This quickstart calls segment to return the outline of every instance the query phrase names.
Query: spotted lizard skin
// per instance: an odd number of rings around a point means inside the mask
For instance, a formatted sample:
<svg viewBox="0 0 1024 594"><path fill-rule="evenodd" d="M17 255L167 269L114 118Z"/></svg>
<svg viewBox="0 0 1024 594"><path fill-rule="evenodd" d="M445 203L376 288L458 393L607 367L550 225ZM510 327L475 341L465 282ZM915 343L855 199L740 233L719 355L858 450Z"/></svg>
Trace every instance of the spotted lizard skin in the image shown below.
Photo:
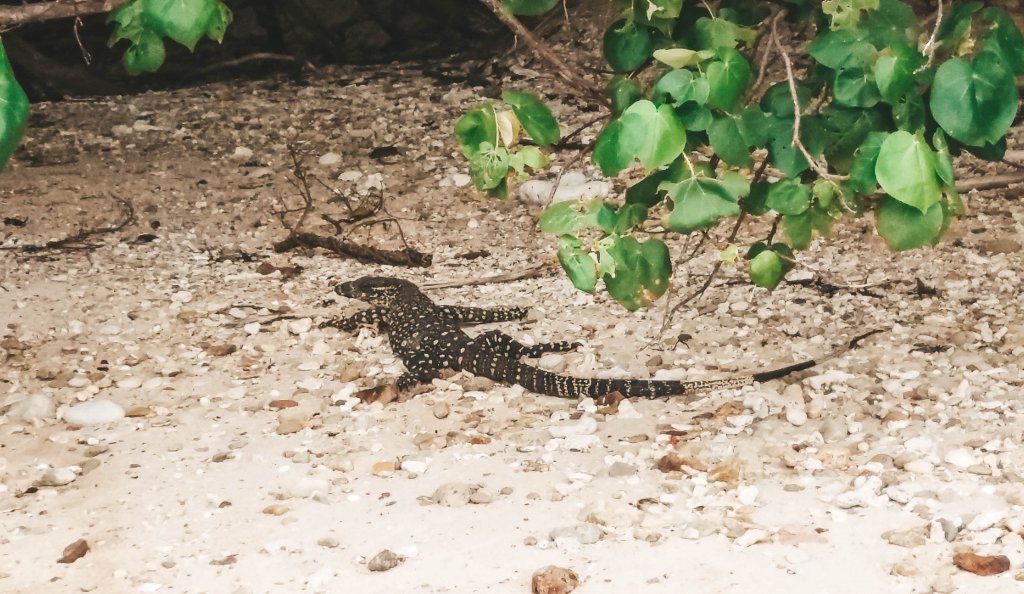
<svg viewBox="0 0 1024 594"><path fill-rule="evenodd" d="M714 380L686 381L581 378L552 373L521 362L522 357L538 357L546 352L563 352L573 350L579 343L559 342L525 345L494 329L472 338L461 329L461 325L519 320L526 317L527 309L514 307L489 309L435 304L412 282L393 278L368 276L336 285L335 292L342 296L366 302L374 306L347 317L328 320L320 327L334 327L350 332L362 325L382 325L387 327L392 349L402 360L407 370L395 383L400 391L439 377L442 369L463 370L500 382L520 385L533 392L563 398L596 397L616 392L628 397L662 397L691 394L738 387L783 376L815 365L813 360L771 371L745 376Z"/></svg>

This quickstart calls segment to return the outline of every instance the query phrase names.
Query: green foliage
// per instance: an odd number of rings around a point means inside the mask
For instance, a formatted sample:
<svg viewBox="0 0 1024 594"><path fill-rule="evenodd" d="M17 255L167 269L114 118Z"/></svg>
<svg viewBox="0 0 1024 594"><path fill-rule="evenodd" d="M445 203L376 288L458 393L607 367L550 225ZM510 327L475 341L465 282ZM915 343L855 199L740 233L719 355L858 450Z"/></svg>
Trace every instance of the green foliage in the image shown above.
<svg viewBox="0 0 1024 594"><path fill-rule="evenodd" d="M0 42L0 170L4 166L17 147L24 132L29 112L29 104L27 96L15 78L1 40Z"/></svg>
<svg viewBox="0 0 1024 594"><path fill-rule="evenodd" d="M110 14L107 21L116 24L107 45L111 47L121 40L128 40L131 44L122 58L122 64L129 75L155 71L163 64L165 52L163 38L169 38L192 50L201 38L206 37L218 42L222 41L226 29L232 18L232 13L221 0L131 0Z"/></svg>
<svg viewBox="0 0 1024 594"><path fill-rule="evenodd" d="M534 141L541 146L547 146L557 143L561 138L558 124L549 108L535 95L523 92L505 91L502 95L502 100L511 106L520 123Z"/></svg>
<svg viewBox="0 0 1024 594"><path fill-rule="evenodd" d="M559 4L560 0L502 0L502 4L503 8L516 15L534 16L543 14Z"/></svg>
<svg viewBox="0 0 1024 594"><path fill-rule="evenodd" d="M769 4L747 0L684 4L681 0L619 0L620 18L604 33L603 54L613 75L607 87L614 112L594 144L593 161L607 176L642 167L642 178L627 187L622 204L604 200L552 205L540 216L540 230L560 235L559 260L576 287L593 292L601 279L608 293L629 309L646 306L664 292L672 266L663 242L650 239L646 229L665 232L664 238L706 230L743 213L752 217L778 217L766 241L751 241L745 260L752 284L773 290L797 263L793 251L808 249L816 236L827 237L841 219L872 212L877 233L895 252L938 243L953 218L965 211L957 195L953 156L965 151L991 161L1003 158L1007 133L1018 112L1017 76L1024 74L1024 38L1006 11L976 2L953 3L935 34L904 0L783 0L791 31L817 34L806 47L809 60L792 55L795 64L810 63L802 79L778 81L760 95L752 90L753 64L771 44L762 44L756 56L750 49L758 33L767 35ZM496 133L472 111L456 127L463 153ZM737 246L733 244L720 252L722 261L739 262ZM532 131L521 108L516 114L540 145L544 136ZM750 171L767 164L767 178ZM799 119L799 140L793 141ZM549 131L558 127L545 119Z"/></svg>

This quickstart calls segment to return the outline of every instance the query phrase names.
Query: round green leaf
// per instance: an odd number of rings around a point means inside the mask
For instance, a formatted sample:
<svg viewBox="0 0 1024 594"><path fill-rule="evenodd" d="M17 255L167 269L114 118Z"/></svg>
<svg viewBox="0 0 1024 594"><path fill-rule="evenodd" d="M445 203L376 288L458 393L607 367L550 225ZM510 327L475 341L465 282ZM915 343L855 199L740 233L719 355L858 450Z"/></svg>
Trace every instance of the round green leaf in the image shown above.
<svg viewBox="0 0 1024 594"><path fill-rule="evenodd" d="M923 212L891 198L885 198L876 210L876 229L893 251L903 251L936 243L941 236L945 226L945 214L941 203L934 203L927 211Z"/></svg>
<svg viewBox="0 0 1024 594"><path fill-rule="evenodd" d="M136 43L130 46L122 57L122 64L126 72L130 75L135 75L146 72L156 72L163 63L165 58L164 40L158 35L150 30L144 30Z"/></svg>
<svg viewBox="0 0 1024 594"><path fill-rule="evenodd" d="M642 91L638 82L634 80L620 75L616 75L609 81L608 88L609 97L611 97L613 109L616 114L620 114L642 96Z"/></svg>
<svg viewBox="0 0 1024 594"><path fill-rule="evenodd" d="M609 294L630 311L649 305L666 292L672 267L668 248L661 240L653 239L642 243L630 236L619 236L613 235L603 239L600 254L601 261L600 268L605 271L602 277Z"/></svg>
<svg viewBox="0 0 1024 594"><path fill-rule="evenodd" d="M940 188L936 172L936 155L920 135L913 135L905 131L898 131L889 135L882 144L877 159L875 170L876 177L883 190L897 200L915 208L924 214L940 199Z"/></svg>
<svg viewBox="0 0 1024 594"><path fill-rule="evenodd" d="M648 170L657 169L674 161L682 151L686 140L685 130L679 118L670 105L656 106L648 100L638 100L627 109L620 118L612 122L599 136L595 145L593 159L606 175L614 175L629 165L635 157Z"/></svg>
<svg viewBox="0 0 1024 594"><path fill-rule="evenodd" d="M681 105L687 102L694 102L699 105L703 105L707 102L710 90L707 80L701 77L695 77L691 71L684 69L678 69L667 72L655 84L653 90L653 100L662 104L667 96L672 104Z"/></svg>
<svg viewBox="0 0 1024 594"><path fill-rule="evenodd" d="M889 48L883 48L873 66L873 73L880 95L886 102L893 104L912 90L915 84L915 70L924 63L924 57L906 43Z"/></svg>
<svg viewBox="0 0 1024 594"><path fill-rule="evenodd" d="M9 61L6 54L1 40L0 42L0 169L2 169L17 147L24 133L29 113L29 102L26 94L15 78Z"/></svg>
<svg viewBox="0 0 1024 594"><path fill-rule="evenodd" d="M643 26L638 26L633 23L620 20L611 26L606 32L603 39L603 50L605 59L615 72L629 72L639 67L650 57L653 47L651 36L649 29Z"/></svg>
<svg viewBox="0 0 1024 594"><path fill-rule="evenodd" d="M502 100L511 106L516 116L525 130L536 143L541 146L548 146L558 142L561 138L559 126L549 108L536 96L530 93L513 91L502 92Z"/></svg>
<svg viewBox="0 0 1024 594"><path fill-rule="evenodd" d="M843 68L837 72L834 80L833 93L837 104L853 107L873 107L878 103L881 97L872 75L869 71L859 68Z"/></svg>
<svg viewBox="0 0 1024 594"><path fill-rule="evenodd" d="M768 207L783 215L798 215L806 211L810 205L811 189L807 186L790 179L784 179L770 184L766 201Z"/></svg>
<svg viewBox="0 0 1024 594"><path fill-rule="evenodd" d="M535 16L543 14L549 11L561 1L559 0L502 0L502 5L504 9L515 15L531 16Z"/></svg>
<svg viewBox="0 0 1024 594"><path fill-rule="evenodd" d="M718 180L706 178L690 178L677 183L665 182L662 186L674 202L674 208L663 222L666 228L673 231L687 232L711 226L721 217L739 215L738 197L732 193L727 185Z"/></svg>
<svg viewBox="0 0 1024 594"><path fill-rule="evenodd" d="M158 33L180 43L192 51L199 40L206 34L212 19L219 18L218 0L142 0L147 25Z"/></svg>
<svg viewBox="0 0 1024 594"><path fill-rule="evenodd" d="M857 192L868 194L874 192L878 184L875 172L879 153L882 145L889 135L884 132L871 132L866 136L864 141L855 152L850 174L850 186Z"/></svg>
<svg viewBox="0 0 1024 594"><path fill-rule="evenodd" d="M715 153L726 163L741 167L751 167L753 163L749 148L739 126L738 119L728 115L724 115L715 119L707 130L710 144Z"/></svg>
<svg viewBox="0 0 1024 594"><path fill-rule="evenodd" d="M719 52L720 59L711 63L707 66L706 76L710 87L708 106L728 111L734 108L754 78L751 69L745 58L736 49L726 48Z"/></svg>
<svg viewBox="0 0 1024 594"><path fill-rule="evenodd" d="M559 239L560 247L557 254L560 263L570 280L577 289L589 293L594 293L598 277L596 263L588 252L582 248L581 242L575 237L571 235L564 235Z"/></svg>
<svg viewBox="0 0 1024 594"><path fill-rule="evenodd" d="M783 263L778 254L769 249L764 249L750 260L749 275L752 283L757 286L772 290L780 283L784 275L783 270Z"/></svg>
<svg viewBox="0 0 1024 594"><path fill-rule="evenodd" d="M465 157L469 158L479 151L482 143L490 143L493 147L498 141L498 136L495 112L493 106L489 104L470 111L463 115L455 124L454 130L461 151Z"/></svg>
<svg viewBox="0 0 1024 594"><path fill-rule="evenodd" d="M1017 111L1018 93L1015 77L994 52L981 52L971 64L959 58L951 59L942 64L936 71L930 96L930 108L937 123L952 137L968 145L982 145L996 142L1007 132Z"/></svg>
<svg viewBox="0 0 1024 594"><path fill-rule="evenodd" d="M470 171L470 176L476 188L480 190L488 190L497 188L506 178L510 165L510 155L504 147L495 147L489 143L482 143L479 151L469 157Z"/></svg>

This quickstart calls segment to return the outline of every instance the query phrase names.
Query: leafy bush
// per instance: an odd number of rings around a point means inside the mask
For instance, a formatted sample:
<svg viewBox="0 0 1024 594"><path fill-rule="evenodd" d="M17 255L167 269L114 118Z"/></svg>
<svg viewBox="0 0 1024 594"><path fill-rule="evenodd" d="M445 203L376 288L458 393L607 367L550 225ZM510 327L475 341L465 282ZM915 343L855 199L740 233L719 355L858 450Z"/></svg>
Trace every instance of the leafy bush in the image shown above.
<svg viewBox="0 0 1024 594"><path fill-rule="evenodd" d="M609 293L630 310L648 305L666 292L673 266L665 243L640 229L649 221L666 231L686 234L706 230L726 218L773 216L783 240L773 242L776 225L767 239L755 242L745 254L753 284L772 290L795 264L793 251L806 249L815 235L826 236L842 217L873 213L876 229L891 249L900 251L936 244L963 206L956 191L952 157L966 151L988 160L1000 160L1006 148L1005 136L1019 109L1016 76L1024 73L1024 40L1007 12L975 2L957 4L926 30L910 7L900 0L825 0L686 2L679 0L617 1L621 16L603 35L602 51L612 73L607 88L614 113L593 146L593 162L609 177L641 167L646 177L630 187L619 205L597 200L551 204L540 216L540 230L559 235L558 259L577 289L593 293L600 277ZM509 180L548 163L535 145L519 146L517 118L538 147L558 142L557 125L538 97L521 92L503 96L512 112L485 104L461 117L454 129L477 188L504 197ZM785 78L761 92L752 61L756 55L783 65ZM782 20L812 39L805 54L791 58L778 33ZM536 14L551 1L505 0L504 8L518 14ZM805 66L803 78L795 78L793 60ZM774 176L763 175L770 164Z"/></svg>

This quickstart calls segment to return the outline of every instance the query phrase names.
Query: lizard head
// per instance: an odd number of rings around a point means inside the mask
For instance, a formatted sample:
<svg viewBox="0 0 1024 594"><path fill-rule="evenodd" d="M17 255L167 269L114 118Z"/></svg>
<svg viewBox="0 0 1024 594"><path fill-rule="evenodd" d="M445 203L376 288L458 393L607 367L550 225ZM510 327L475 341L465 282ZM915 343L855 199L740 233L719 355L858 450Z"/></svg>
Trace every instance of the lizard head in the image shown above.
<svg viewBox="0 0 1024 594"><path fill-rule="evenodd" d="M335 288L335 292L342 296L360 300L376 306L387 308L391 306L399 294L410 289L417 290L414 284L404 280L387 277L378 277L366 276L355 280L338 284Z"/></svg>

